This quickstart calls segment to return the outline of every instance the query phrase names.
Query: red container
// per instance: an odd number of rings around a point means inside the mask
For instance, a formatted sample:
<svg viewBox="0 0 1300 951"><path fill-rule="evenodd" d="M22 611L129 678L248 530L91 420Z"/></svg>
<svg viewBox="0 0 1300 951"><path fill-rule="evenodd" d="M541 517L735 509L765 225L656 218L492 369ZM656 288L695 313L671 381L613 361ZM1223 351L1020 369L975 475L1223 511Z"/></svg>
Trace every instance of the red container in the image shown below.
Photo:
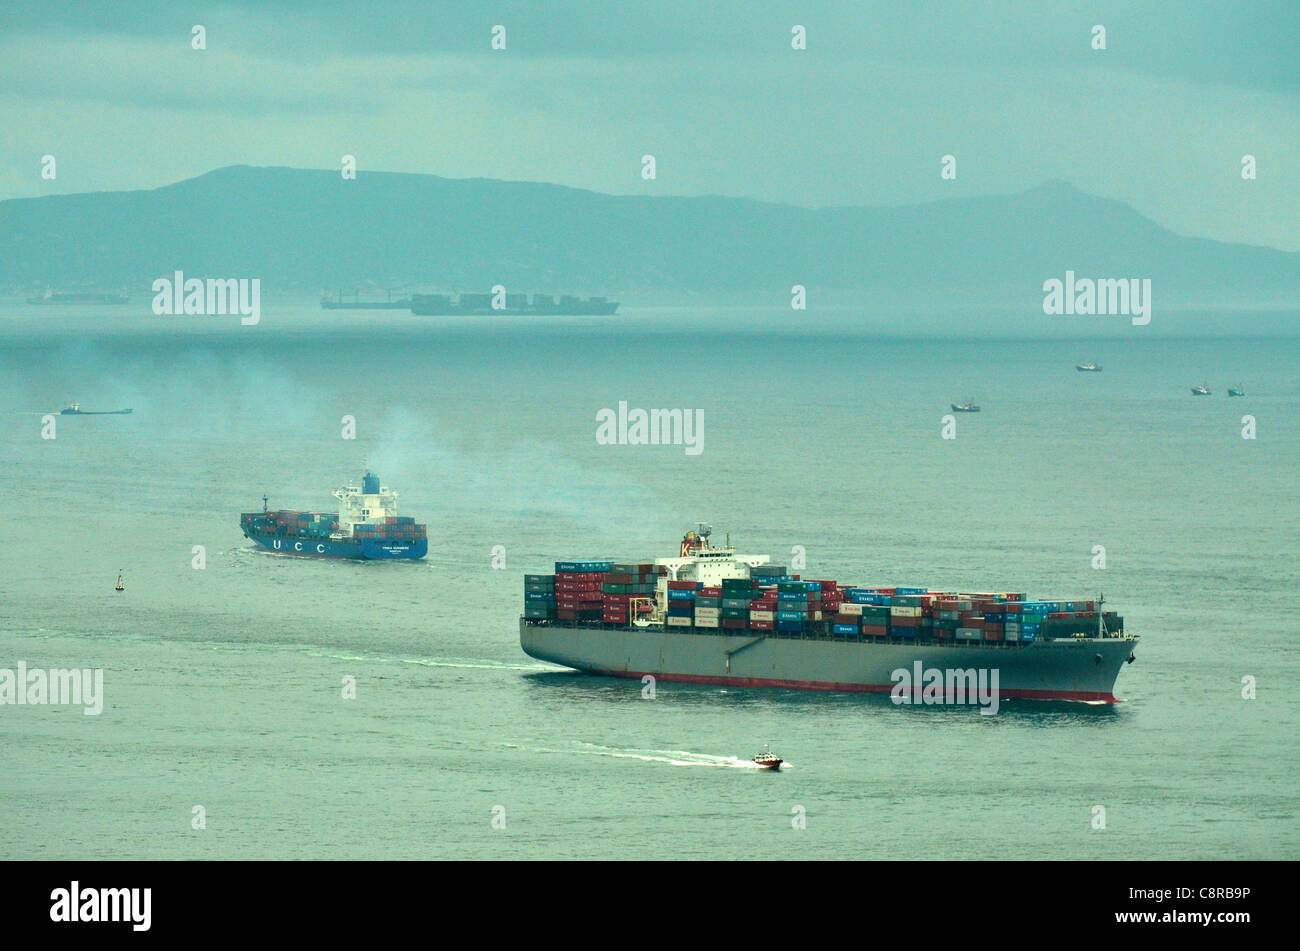
<svg viewBox="0 0 1300 951"><path fill-rule="evenodd" d="M746 629L748 622L746 618L723 618L721 621L721 627L731 629Z"/></svg>
<svg viewBox="0 0 1300 951"><path fill-rule="evenodd" d="M862 634L870 636L886 636L888 633L888 626L882 625L862 625Z"/></svg>
<svg viewBox="0 0 1300 951"><path fill-rule="evenodd" d="M576 610L564 608L557 608L557 619L564 620L575 620L577 615Z"/></svg>
<svg viewBox="0 0 1300 951"><path fill-rule="evenodd" d="M722 597L722 591L721 587L704 587L697 590L700 597Z"/></svg>
<svg viewBox="0 0 1300 951"><path fill-rule="evenodd" d="M1000 628L990 628L985 628L983 639L988 642L1002 642L1004 639L1004 631Z"/></svg>
<svg viewBox="0 0 1300 951"><path fill-rule="evenodd" d="M667 581L667 588L671 590L697 590L698 586L698 582L692 581Z"/></svg>
<svg viewBox="0 0 1300 951"><path fill-rule="evenodd" d="M773 621L751 620L747 623L750 630L762 630L767 631L774 630L775 622Z"/></svg>
<svg viewBox="0 0 1300 951"><path fill-rule="evenodd" d="M890 616L890 625L897 627L921 627L921 617Z"/></svg>

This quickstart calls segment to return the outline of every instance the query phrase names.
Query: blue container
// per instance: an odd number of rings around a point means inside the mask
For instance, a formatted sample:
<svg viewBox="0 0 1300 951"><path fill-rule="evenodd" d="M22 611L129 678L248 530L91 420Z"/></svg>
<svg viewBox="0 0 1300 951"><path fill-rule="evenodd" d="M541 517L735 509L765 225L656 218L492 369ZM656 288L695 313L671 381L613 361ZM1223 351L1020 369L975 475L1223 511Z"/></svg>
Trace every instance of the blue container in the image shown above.
<svg viewBox="0 0 1300 951"><path fill-rule="evenodd" d="M803 622L807 616L805 612L801 611L796 611L778 610L776 613L776 619L779 621L796 621Z"/></svg>
<svg viewBox="0 0 1300 951"><path fill-rule="evenodd" d="M541 592L539 593L525 593L525 600L530 601L555 602L556 598L554 592Z"/></svg>
<svg viewBox="0 0 1300 951"><path fill-rule="evenodd" d="M775 623L775 629L781 631L802 631L804 627L803 621L795 621L777 620Z"/></svg>
<svg viewBox="0 0 1300 951"><path fill-rule="evenodd" d="M856 625L844 624L833 624L833 632L837 634L854 634L859 633L859 629Z"/></svg>
<svg viewBox="0 0 1300 951"><path fill-rule="evenodd" d="M1025 643L1030 643L1035 641L1037 636L1038 636L1036 632L1027 632L1022 628L1019 638L1020 642Z"/></svg>
<svg viewBox="0 0 1300 951"><path fill-rule="evenodd" d="M1006 615L1000 614L986 613L982 616L986 623L1004 623Z"/></svg>
<svg viewBox="0 0 1300 951"><path fill-rule="evenodd" d="M891 626L888 633L892 637L911 639L915 638L919 629L914 627L895 627Z"/></svg>
<svg viewBox="0 0 1300 951"><path fill-rule="evenodd" d="M1041 630L1041 625L1038 623L1022 623L1020 628L1021 634L1038 634Z"/></svg>
<svg viewBox="0 0 1300 951"><path fill-rule="evenodd" d="M562 572L571 573L603 572L611 570L612 562L606 561L578 561L576 562L555 562L555 570L558 573Z"/></svg>
<svg viewBox="0 0 1300 951"><path fill-rule="evenodd" d="M678 600L676 601L687 600L693 601L697 596L696 591L692 590L678 589L668 589L667 592L669 601Z"/></svg>
<svg viewBox="0 0 1300 951"><path fill-rule="evenodd" d="M896 589L896 594L901 595L919 595L928 593L929 589L926 587L908 587L898 586Z"/></svg>
<svg viewBox="0 0 1300 951"><path fill-rule="evenodd" d="M681 605L669 605L667 612L669 616L680 617L693 617L694 612L692 605L679 606Z"/></svg>

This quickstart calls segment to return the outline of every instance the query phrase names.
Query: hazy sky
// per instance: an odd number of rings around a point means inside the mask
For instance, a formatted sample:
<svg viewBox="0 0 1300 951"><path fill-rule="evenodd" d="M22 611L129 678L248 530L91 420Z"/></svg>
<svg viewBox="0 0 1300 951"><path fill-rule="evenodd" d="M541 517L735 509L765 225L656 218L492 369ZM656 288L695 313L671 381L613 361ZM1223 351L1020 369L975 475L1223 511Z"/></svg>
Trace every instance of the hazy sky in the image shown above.
<svg viewBox="0 0 1300 951"><path fill-rule="evenodd" d="M342 154L356 155L358 168L552 182L614 193L734 195L813 206L895 204L952 196L1012 192L1055 178L1127 203L1178 233L1300 250L1300 2L1043 2L766 2L627 0L605 3L403 0L316 3L281 0L91 2L6 0L0 10L0 198L162 185L231 164L337 168ZM1240 160L1248 152L1258 160L1258 180L1242 181ZM641 180L641 155L656 156L657 180ZM57 180L39 178L44 154L57 157ZM956 181L939 177L944 154L957 156ZM793 25L807 27L807 50L790 49ZM491 30L505 25L507 50L491 50ZM1091 49L1093 25L1106 27L1106 51ZM191 49L193 25L205 26L207 50Z"/></svg>

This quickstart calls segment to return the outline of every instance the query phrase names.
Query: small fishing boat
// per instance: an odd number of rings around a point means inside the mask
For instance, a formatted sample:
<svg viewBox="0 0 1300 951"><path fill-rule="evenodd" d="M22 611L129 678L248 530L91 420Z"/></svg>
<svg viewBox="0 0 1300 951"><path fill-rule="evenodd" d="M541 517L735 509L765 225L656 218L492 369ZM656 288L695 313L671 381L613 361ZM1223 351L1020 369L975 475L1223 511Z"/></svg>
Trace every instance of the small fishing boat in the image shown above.
<svg viewBox="0 0 1300 951"><path fill-rule="evenodd" d="M765 744L762 751L753 757L753 762L763 769L775 770L779 770L783 762L781 758L770 751L767 745Z"/></svg>
<svg viewBox="0 0 1300 951"><path fill-rule="evenodd" d="M1094 362L1081 364L1076 365L1076 370L1082 372L1101 372L1102 367Z"/></svg>
<svg viewBox="0 0 1300 951"><path fill-rule="evenodd" d="M950 404L953 412L976 413L980 412L980 406L969 401L959 403L954 403Z"/></svg>
<svg viewBox="0 0 1300 951"><path fill-rule="evenodd" d="M1228 389L1228 397L1244 397L1245 395L1244 389L1239 385Z"/></svg>
<svg viewBox="0 0 1300 951"><path fill-rule="evenodd" d="M1197 396L1206 395L1212 395L1207 385L1202 384L1202 385L1193 386L1191 389L1192 394Z"/></svg>
<svg viewBox="0 0 1300 951"><path fill-rule="evenodd" d="M115 591L121 592L125 590L123 579L123 575L121 571L119 571L119 575L115 587Z"/></svg>

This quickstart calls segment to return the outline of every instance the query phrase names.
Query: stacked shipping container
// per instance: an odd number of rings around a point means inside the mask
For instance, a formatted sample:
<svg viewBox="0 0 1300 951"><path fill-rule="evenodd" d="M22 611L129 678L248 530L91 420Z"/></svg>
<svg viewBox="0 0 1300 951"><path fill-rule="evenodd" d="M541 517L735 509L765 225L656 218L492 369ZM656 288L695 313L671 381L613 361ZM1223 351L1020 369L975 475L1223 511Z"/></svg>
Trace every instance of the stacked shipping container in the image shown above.
<svg viewBox="0 0 1300 951"><path fill-rule="evenodd" d="M972 593L940 592L914 586L841 587L833 580L801 580L778 565L753 567L749 578L724 579L720 585L706 587L695 581L667 581L665 624L672 628L703 633L771 631L778 636L952 641L1027 644L1039 638L1094 634L1099 620L1094 601L1027 601L1021 592ZM635 598L653 599L659 572L652 563L612 564L608 562L557 562L555 575L525 575L525 618L627 625L633 619ZM1123 619L1108 611L1103 615L1108 633L1122 632ZM649 610L648 599L640 610Z"/></svg>

